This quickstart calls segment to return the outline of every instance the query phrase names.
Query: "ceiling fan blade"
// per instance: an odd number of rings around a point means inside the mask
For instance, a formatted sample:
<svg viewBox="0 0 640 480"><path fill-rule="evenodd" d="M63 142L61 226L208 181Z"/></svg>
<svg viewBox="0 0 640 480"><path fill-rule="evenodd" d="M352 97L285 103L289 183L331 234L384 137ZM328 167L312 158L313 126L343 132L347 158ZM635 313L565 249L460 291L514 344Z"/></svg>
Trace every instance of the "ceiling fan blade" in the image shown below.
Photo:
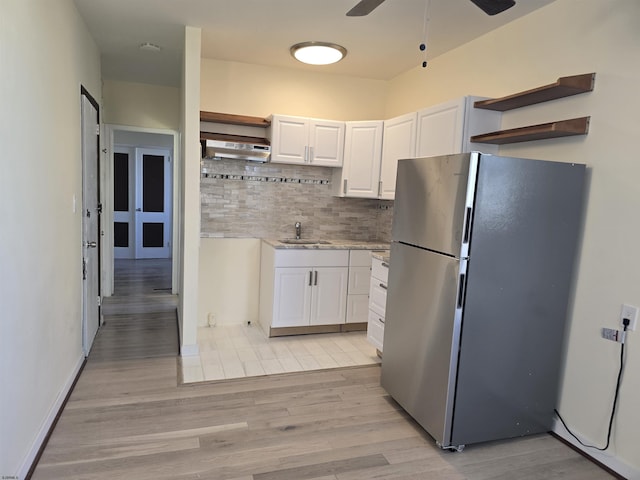
<svg viewBox="0 0 640 480"><path fill-rule="evenodd" d="M515 0L471 0L472 4L473 3L481 9L488 15L495 15L504 11L510 8L515 5Z"/></svg>
<svg viewBox="0 0 640 480"><path fill-rule="evenodd" d="M386 0L362 0L351 9L347 12L346 16L365 16L369 14L376 8Z"/></svg>

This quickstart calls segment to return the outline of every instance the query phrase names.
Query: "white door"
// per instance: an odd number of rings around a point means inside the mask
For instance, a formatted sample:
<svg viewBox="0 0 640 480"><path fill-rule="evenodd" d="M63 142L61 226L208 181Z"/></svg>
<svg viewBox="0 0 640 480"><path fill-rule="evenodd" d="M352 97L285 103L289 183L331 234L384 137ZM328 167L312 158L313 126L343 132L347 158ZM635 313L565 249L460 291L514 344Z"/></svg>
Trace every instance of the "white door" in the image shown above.
<svg viewBox="0 0 640 480"><path fill-rule="evenodd" d="M380 198L393 200L395 197L395 187L396 181L397 163L399 159L411 158L415 157L417 112L412 113L391 119L384 122L383 144L382 151Z"/></svg>
<svg viewBox="0 0 640 480"><path fill-rule="evenodd" d="M97 104L83 92L81 96L82 110L82 163L83 167L82 208L82 249L83 303L83 352L88 355L99 326L100 311L99 286L100 266L99 262L100 234L100 208L98 195L99 169L99 124Z"/></svg>
<svg viewBox="0 0 640 480"><path fill-rule="evenodd" d="M274 280L274 310L272 326L277 327L307 326L309 321L312 287L312 269L307 267L293 267L291 268L276 268Z"/></svg>
<svg viewBox="0 0 640 480"><path fill-rule="evenodd" d="M346 315L347 286L348 278L348 267L319 267L314 269L313 276L313 286L310 325L328 325L345 323Z"/></svg>
<svg viewBox="0 0 640 480"><path fill-rule="evenodd" d="M309 162L313 165L319 166L342 167L343 161L345 126L344 122L311 119L309 126L309 151L308 156Z"/></svg>
<svg viewBox="0 0 640 480"><path fill-rule="evenodd" d="M171 254L171 179L170 156L168 150L137 148L136 153L135 178L136 183L135 204L135 258L169 258Z"/></svg>
<svg viewBox="0 0 640 480"><path fill-rule="evenodd" d="M114 258L135 258L135 218L134 214L135 208L135 148L131 147L115 146L113 158L113 214Z"/></svg>

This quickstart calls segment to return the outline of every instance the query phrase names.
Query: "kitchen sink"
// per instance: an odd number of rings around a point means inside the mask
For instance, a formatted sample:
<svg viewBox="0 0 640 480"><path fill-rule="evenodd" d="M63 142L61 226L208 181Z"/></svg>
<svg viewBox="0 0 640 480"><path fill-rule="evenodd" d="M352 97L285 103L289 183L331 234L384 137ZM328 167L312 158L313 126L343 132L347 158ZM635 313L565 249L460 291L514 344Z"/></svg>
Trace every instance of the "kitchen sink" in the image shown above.
<svg viewBox="0 0 640 480"><path fill-rule="evenodd" d="M280 240L280 242L286 244L309 245L327 245L331 243L332 242L322 240L312 239L282 239L284 240Z"/></svg>

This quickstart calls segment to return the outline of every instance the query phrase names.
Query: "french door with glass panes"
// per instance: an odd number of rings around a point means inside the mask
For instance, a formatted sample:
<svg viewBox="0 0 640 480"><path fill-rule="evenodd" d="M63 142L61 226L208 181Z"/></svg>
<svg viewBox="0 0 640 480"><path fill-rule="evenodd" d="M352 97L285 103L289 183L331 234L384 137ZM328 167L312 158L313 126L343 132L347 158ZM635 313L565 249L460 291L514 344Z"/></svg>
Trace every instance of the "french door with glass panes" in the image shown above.
<svg viewBox="0 0 640 480"><path fill-rule="evenodd" d="M114 158L114 258L169 258L171 254L171 172L169 151L160 149L125 147L115 147Z"/></svg>

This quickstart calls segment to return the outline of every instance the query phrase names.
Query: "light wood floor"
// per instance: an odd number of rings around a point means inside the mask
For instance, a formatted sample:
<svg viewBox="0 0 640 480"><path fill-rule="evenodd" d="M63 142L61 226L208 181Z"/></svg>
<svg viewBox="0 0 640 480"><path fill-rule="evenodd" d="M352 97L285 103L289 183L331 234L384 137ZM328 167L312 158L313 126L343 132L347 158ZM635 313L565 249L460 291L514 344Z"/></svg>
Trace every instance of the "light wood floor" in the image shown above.
<svg viewBox="0 0 640 480"><path fill-rule="evenodd" d="M442 479L452 480L473 479L560 479L591 480L613 478L605 472L550 436L540 435L515 440L468 446L463 453L444 452L435 447L434 442L398 408L380 387L378 366L289 374L189 386L177 386L175 358L155 358L104 362L89 361L34 474L33 479L181 479L287 480Z"/></svg>
<svg viewBox="0 0 640 480"><path fill-rule="evenodd" d="M433 440L403 412L379 385L380 367L376 366L305 372L181 386L177 380L177 360L175 355L143 358L98 354L99 349L92 352L33 475L34 480L54 479L79 480L117 479L156 480L172 479L261 480L363 480L367 479L522 480L562 479L587 480L614 478L549 435L540 435L513 440L468 446L463 453L444 452L435 447Z"/></svg>

